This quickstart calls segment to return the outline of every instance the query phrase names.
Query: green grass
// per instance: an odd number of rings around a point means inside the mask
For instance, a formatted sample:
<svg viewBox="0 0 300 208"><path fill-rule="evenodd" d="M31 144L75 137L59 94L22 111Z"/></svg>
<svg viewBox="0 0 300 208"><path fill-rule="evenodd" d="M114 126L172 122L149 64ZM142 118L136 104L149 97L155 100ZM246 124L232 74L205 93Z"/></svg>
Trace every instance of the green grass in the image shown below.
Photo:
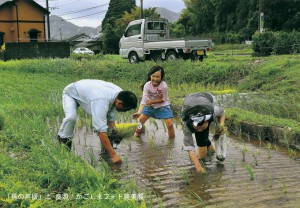
<svg viewBox="0 0 300 208"><path fill-rule="evenodd" d="M61 94L64 87L71 82L81 79L102 79L113 82L125 89L131 90L141 97L142 92L138 87L145 81L147 72L154 64L160 64L166 69L166 75L165 80L168 84L171 103L180 107L183 97L190 93L200 91L208 91L218 95L227 94L232 94L234 99L227 103L226 114L229 118L234 118L234 122L248 121L269 126L278 126L291 128L293 132L300 132L299 125L299 107L299 75L298 70L300 65L299 56L280 56L256 59L249 56L216 56L212 54L202 62L178 61L157 63L149 61L131 65L116 55L99 55L92 58L52 59L21 60L4 62L0 62L0 163L0 207L97 207L145 207L145 203L132 200L88 200L82 199L56 200L57 194L67 194L75 196L79 194L126 194L131 188L126 188L126 184L122 184L115 179L105 161L101 161L94 167L76 156L73 152L69 153L54 142L57 132L57 118L62 119L63 115L61 100ZM14 193L25 194L37 193L42 196L42 200L27 199L21 200L12 198ZM258 92L263 94L252 102L235 95L240 92ZM125 135L132 135L135 125L128 127L129 131L120 128ZM130 121L131 112L126 114L121 120ZM84 119L84 112L80 109L79 116ZM271 98L275 102L270 102L265 97ZM51 200L45 199L49 195Z"/></svg>

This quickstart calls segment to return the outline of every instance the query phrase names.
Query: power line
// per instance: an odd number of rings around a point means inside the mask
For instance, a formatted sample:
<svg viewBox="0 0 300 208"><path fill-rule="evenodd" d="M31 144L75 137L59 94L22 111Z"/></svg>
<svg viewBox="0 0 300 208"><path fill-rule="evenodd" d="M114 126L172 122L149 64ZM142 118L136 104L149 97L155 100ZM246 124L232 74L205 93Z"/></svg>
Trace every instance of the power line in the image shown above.
<svg viewBox="0 0 300 208"><path fill-rule="evenodd" d="M122 2L117 2L113 4L107 3L91 7L73 11L68 11L62 14L58 15L59 16L75 16L71 14L73 14L90 11L94 9L99 8L108 5L110 6L107 8L114 9L124 6L124 3ZM78 19L83 19L87 17L93 16L98 14L102 14L108 11L108 9L104 10L101 10L101 11L83 15L67 18L63 18L61 21L67 20L66 21ZM73 0L69 1L63 1L68 3L54 7L52 8L57 9L58 9L66 5L73 4L79 1L80 0ZM58 20L54 20L56 21L50 21L53 22L61 22ZM55 0L47 0L50 1L57 1ZM36 2L40 2L42 1L38 1ZM45 3L45 1L42 2ZM50 6L49 8L51 8Z"/></svg>
<svg viewBox="0 0 300 208"><path fill-rule="evenodd" d="M71 14L78 13L85 11L91 10L99 7L102 7L109 4L107 3L108 4L103 4L101 5L88 8L80 10L75 11L71 11L61 14L61 16L67 15Z"/></svg>
<svg viewBox="0 0 300 208"><path fill-rule="evenodd" d="M78 19L86 17L91 16L105 12L107 12L107 10L105 10L91 14L86 15L78 17L77 17L66 19L64 20L69 20Z"/></svg>

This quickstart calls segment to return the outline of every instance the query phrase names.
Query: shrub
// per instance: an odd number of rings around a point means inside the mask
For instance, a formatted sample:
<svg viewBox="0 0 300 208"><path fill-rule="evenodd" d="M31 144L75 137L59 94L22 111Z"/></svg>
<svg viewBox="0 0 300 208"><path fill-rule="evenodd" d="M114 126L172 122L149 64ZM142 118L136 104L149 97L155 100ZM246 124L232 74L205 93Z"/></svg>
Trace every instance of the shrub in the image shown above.
<svg viewBox="0 0 300 208"><path fill-rule="evenodd" d="M262 33L256 32L253 36L253 56L270 56L273 50L273 45L275 44L275 40L274 33L272 32L267 32L269 31Z"/></svg>
<svg viewBox="0 0 300 208"><path fill-rule="evenodd" d="M292 33L282 32L274 32L266 31L268 32L260 33L258 32L253 35L253 49L254 53L252 54L255 56L268 56L272 54L272 53L277 54L294 54L299 53L300 49L300 33L296 31L290 32Z"/></svg>

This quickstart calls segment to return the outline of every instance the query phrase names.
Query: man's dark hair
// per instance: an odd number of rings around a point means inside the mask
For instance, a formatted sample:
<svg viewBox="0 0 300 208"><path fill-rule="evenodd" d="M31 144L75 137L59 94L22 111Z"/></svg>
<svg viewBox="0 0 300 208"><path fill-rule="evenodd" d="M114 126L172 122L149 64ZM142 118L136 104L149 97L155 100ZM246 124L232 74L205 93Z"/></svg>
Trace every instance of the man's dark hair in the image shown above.
<svg viewBox="0 0 300 208"><path fill-rule="evenodd" d="M127 110L136 109L138 101L137 97L136 96L133 92L129 91L122 91L117 95L116 99L117 97L117 99L122 101L122 105L124 109L129 109Z"/></svg>

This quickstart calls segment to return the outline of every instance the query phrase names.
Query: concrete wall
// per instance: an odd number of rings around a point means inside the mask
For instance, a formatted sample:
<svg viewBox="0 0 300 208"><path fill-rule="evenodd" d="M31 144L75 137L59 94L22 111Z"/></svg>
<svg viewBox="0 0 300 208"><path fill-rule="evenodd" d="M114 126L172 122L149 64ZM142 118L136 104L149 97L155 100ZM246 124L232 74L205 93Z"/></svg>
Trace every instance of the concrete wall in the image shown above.
<svg viewBox="0 0 300 208"><path fill-rule="evenodd" d="M11 60L11 59L42 58L66 58L70 56L70 48L69 43L65 42L30 42L26 43L5 43L4 61Z"/></svg>

